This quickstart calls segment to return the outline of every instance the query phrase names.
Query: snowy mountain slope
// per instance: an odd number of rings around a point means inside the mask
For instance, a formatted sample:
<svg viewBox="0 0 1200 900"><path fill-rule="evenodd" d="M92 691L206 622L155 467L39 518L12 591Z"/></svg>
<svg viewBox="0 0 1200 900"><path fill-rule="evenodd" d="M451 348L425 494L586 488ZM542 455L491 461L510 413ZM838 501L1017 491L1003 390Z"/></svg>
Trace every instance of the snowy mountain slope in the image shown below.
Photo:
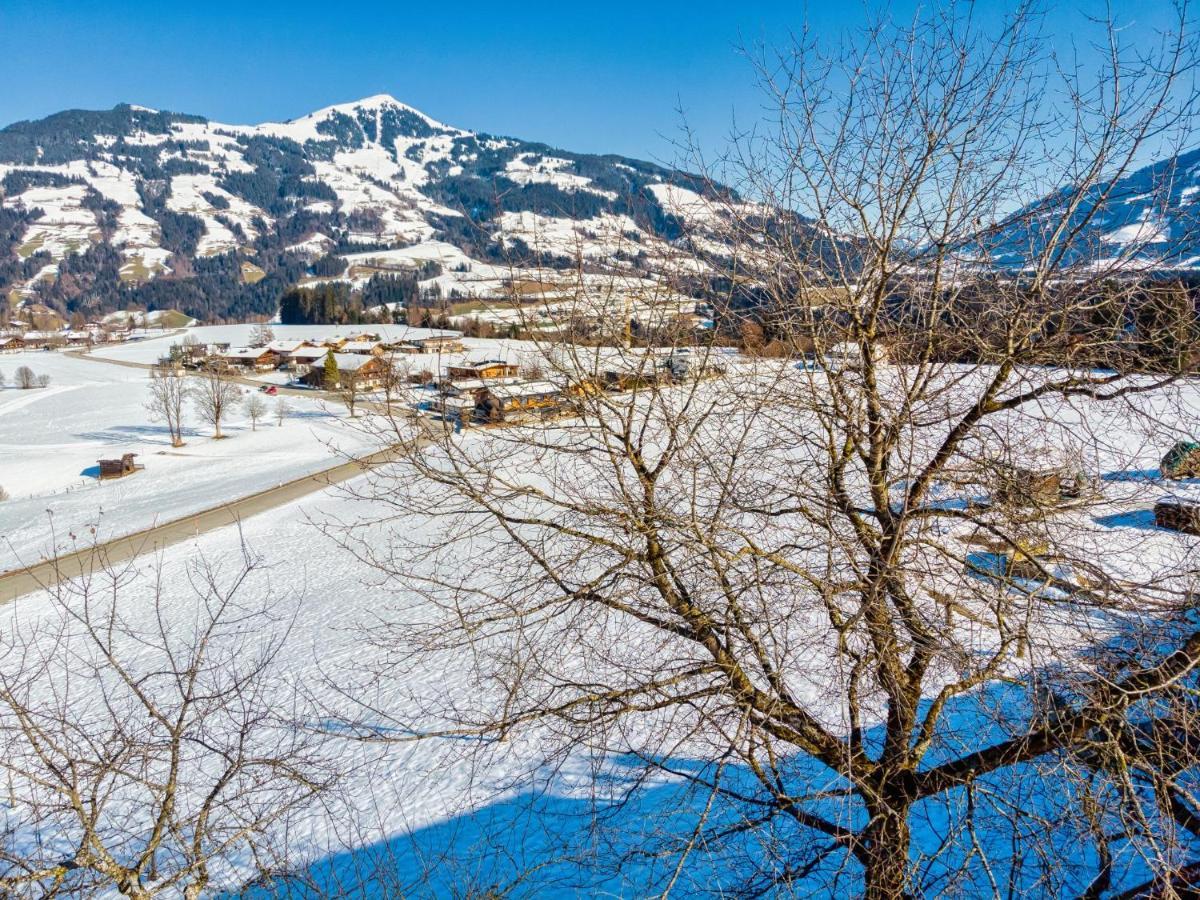
<svg viewBox="0 0 1200 900"><path fill-rule="evenodd" d="M327 107L291 122L235 125L126 105L102 112L70 111L0 129L0 291L15 303L36 299L64 312L98 313L131 305L175 306L200 319L273 312L280 292L292 284L339 280L360 286L368 275L349 273L362 252L404 249L392 262L419 266L427 289L477 297L482 271L495 289L496 266L524 265L565 269L577 261L643 278L683 254L690 272L706 272L704 256L724 251L709 204L720 191L697 177L626 157L574 153L512 138L496 137L448 126L385 94ZM253 285L237 277L247 261L268 275ZM450 259L442 249L448 243L462 256L432 272L428 259ZM314 262L330 254L346 259L315 266ZM428 244L438 248L431 254L412 249Z"/></svg>
<svg viewBox="0 0 1200 900"><path fill-rule="evenodd" d="M1066 248L1066 260L1082 265L1101 265L1114 262L1164 269L1194 269L1200 266L1200 148L1143 167L1114 182L1098 186L1089 191L1084 203L1069 219L1070 229L1079 231ZM1056 222L1069 193L1064 189L1020 210L998 234L978 250L995 265L1005 268L1021 268L1053 242L1059 242L1047 223Z"/></svg>

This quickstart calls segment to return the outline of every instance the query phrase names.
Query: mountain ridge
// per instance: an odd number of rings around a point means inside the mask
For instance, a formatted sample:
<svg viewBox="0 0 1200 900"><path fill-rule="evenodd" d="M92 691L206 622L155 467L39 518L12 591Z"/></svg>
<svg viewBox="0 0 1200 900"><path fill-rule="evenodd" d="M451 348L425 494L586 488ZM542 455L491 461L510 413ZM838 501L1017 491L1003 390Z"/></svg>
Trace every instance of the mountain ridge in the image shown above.
<svg viewBox="0 0 1200 900"><path fill-rule="evenodd" d="M327 106L286 122L237 125L125 103L105 111L70 110L0 128L0 290L15 306L34 301L84 316L132 305L171 304L202 320L266 314L288 285L341 279L360 290L371 274L414 272L425 294L464 298L496 294L502 265L519 255L534 269L563 269L582 261L589 267L651 278L666 259L686 252L698 272L705 266L694 246L681 251L681 238L711 238L707 250L721 252L718 233L705 225L710 199L732 193L695 175L617 154L580 153L447 125L385 93ZM386 266L368 266L361 254L394 251Z"/></svg>

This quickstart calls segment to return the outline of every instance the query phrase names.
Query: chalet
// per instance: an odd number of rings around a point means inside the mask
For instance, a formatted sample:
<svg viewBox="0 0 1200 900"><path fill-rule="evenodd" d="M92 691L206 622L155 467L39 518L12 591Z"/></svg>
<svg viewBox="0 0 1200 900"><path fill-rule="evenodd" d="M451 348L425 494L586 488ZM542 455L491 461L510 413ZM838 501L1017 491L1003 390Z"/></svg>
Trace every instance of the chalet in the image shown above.
<svg viewBox="0 0 1200 900"><path fill-rule="evenodd" d="M313 366L321 363L331 350L325 346L307 346L292 351L287 358L288 367L294 372L300 375L307 373Z"/></svg>
<svg viewBox="0 0 1200 900"><path fill-rule="evenodd" d="M382 358L370 355L333 353L333 357L337 364L339 375L339 381L331 385L326 383L324 364L313 364L301 379L307 385L324 390L339 390L352 388L356 390L372 390L380 388L385 382L388 374L388 365Z"/></svg>
<svg viewBox="0 0 1200 900"><path fill-rule="evenodd" d="M419 338L409 338L406 342L418 347L421 353L460 353L465 351L461 333L451 332Z"/></svg>
<svg viewBox="0 0 1200 900"><path fill-rule="evenodd" d="M257 372L264 372L273 370L278 365L279 357L275 352L265 347L258 348L244 348L233 350L226 350L217 355L215 359L229 366Z"/></svg>
<svg viewBox="0 0 1200 900"><path fill-rule="evenodd" d="M553 409L560 407L564 401L564 391L559 386L547 381L514 383L512 384L494 384L478 389L475 395L477 409L493 398L504 413Z"/></svg>
<svg viewBox="0 0 1200 900"><path fill-rule="evenodd" d="M40 349L47 350L63 346L65 342L65 338L61 332L51 331L26 331L23 336L24 343L26 349Z"/></svg>
<svg viewBox="0 0 1200 900"><path fill-rule="evenodd" d="M7 353L22 352L26 347L24 339L21 335L13 334L0 335L0 352Z"/></svg>
<svg viewBox="0 0 1200 900"><path fill-rule="evenodd" d="M293 354L297 351L315 346L305 340L293 340L274 340L266 345L266 349L270 350L275 353L282 363L289 362Z"/></svg>
<svg viewBox="0 0 1200 900"><path fill-rule="evenodd" d="M349 340L340 348L339 353L380 356L384 353L384 345L381 341L375 340Z"/></svg>
<svg viewBox="0 0 1200 900"><path fill-rule="evenodd" d="M66 343L70 346L84 346L93 344L95 341L95 333L85 330L80 331L70 331L66 332L65 337Z"/></svg>
<svg viewBox="0 0 1200 900"><path fill-rule="evenodd" d="M475 362L469 362L457 365L449 365L446 369L447 375L452 381L477 379L488 380L518 377L519 366L502 360L489 359Z"/></svg>
<svg viewBox="0 0 1200 900"><path fill-rule="evenodd" d="M397 343L389 343L385 345L387 351L394 354L411 355L419 354L423 352L420 346L413 343L401 342Z"/></svg>

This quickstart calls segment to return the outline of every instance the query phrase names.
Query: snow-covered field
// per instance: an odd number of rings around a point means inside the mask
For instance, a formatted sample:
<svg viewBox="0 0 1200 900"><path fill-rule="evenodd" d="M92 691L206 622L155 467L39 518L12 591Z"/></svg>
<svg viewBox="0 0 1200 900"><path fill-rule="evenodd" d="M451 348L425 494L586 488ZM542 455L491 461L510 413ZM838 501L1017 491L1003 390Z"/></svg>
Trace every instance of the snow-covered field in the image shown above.
<svg viewBox="0 0 1200 900"><path fill-rule="evenodd" d="M233 410L224 440L214 441L192 409L186 415L185 447L172 449L164 424L152 421L146 407L146 371L50 352L28 352L0 357L0 367L9 385L0 392L0 448L5 464L0 483L12 498L0 505L0 571L35 562L72 543L71 536L96 525L99 537L114 537L207 508L336 464L336 450L351 453L365 445L356 432L337 425L346 410L303 398L287 397L291 411L280 428L270 417L254 430L240 408ZM136 453L145 470L124 479L100 483L95 477L98 459L116 457L127 452ZM13 374L20 365L51 377L46 389L21 390L13 385ZM161 340L120 348L142 352ZM266 398L269 413L274 411L274 398Z"/></svg>
<svg viewBox="0 0 1200 900"><path fill-rule="evenodd" d="M0 359L6 376L20 363L53 376L45 391L0 392L0 439L9 462L6 471L22 474L36 496L22 501L20 483L5 484L15 499L0 506L0 525L30 546L46 538L46 518L23 524L35 511L54 508L54 523L85 522L101 504L124 527L157 514L174 516L329 461L325 441L345 446L365 439L336 421L340 415L288 398L307 413L254 434L236 423L227 442L190 435L184 456L158 455L166 440L142 409L144 372L40 352ZM426 866L436 872L434 886L414 884L413 893L423 896L461 887L468 876L492 884L590 837L589 802L603 795L603 781L586 760L573 758L549 772L536 798L522 793L522 776L541 767L540 748L532 737L519 736L497 751L478 756L470 740L454 737L380 747L334 736L324 747L345 775L336 803L317 805L290 825L295 860L318 861L317 876L331 878L381 862L400 866L416 881ZM377 573L365 567L315 524L355 521L380 511L333 488L166 550L160 558L140 558L135 567L146 577L122 594L122 609L131 620L151 617L154 607L150 586L160 566L168 611L185 628L194 613L187 575L201 558L231 578L246 544L264 565L245 585L246 596L265 601L289 628L279 659L283 675L274 683L283 703L297 684L316 707L346 712L348 697L401 718L421 715L415 698L466 696L474 691L465 654L431 653L423 666L380 675L389 649L363 641L360 627L379 616L423 619L421 596L401 582L381 583ZM1102 435L1103 456L1090 461L1102 477L1111 507L1070 515L1073 527L1087 527L1105 553L1129 555L1121 564L1132 574L1158 556L1194 552L1198 540L1156 530L1131 504L1150 502L1167 489L1154 481L1162 435L1123 430L1097 413L1059 408L1044 411L1068 433L1087 427ZM647 786L634 803L619 812L623 838L633 845L653 817L687 813L687 801L666 781ZM55 494L80 477L79 470L124 448L139 448L148 469L130 480ZM56 615L43 595L30 595L0 611L4 629L30 630ZM711 860L699 860L679 886L680 892L724 887L729 874ZM151 362L175 336L96 350L110 358ZM635 894L651 860L643 860L622 877L596 883L615 895ZM1200 396L1191 385L1156 409L1158 419L1200 408ZM386 530L411 536L429 532L434 522L403 514L387 522ZM192 329L200 340L244 341L251 325ZM469 356L518 354L527 348L507 342L469 341ZM276 326L277 338L324 337L334 330L326 326ZM481 846L492 853L492 863L467 871L460 869ZM1200 495L1200 483L1172 485L1173 491ZM365 712L362 727L387 725ZM488 441L487 432L474 432L463 441ZM608 775L620 782L620 764L612 763ZM401 333L401 325L370 329ZM815 662L816 677L827 675ZM1181 430L1197 423L1178 421Z"/></svg>

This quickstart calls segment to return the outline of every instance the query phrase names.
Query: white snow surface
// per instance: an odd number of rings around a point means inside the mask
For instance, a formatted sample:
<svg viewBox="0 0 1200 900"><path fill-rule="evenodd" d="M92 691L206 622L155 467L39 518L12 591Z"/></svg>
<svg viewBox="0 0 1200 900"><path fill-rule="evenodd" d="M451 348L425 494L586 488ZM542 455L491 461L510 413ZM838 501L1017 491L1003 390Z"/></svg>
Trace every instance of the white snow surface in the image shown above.
<svg viewBox="0 0 1200 900"><path fill-rule="evenodd" d="M0 368L9 384L0 391L0 446L8 474L1 483L12 499L0 504L0 572L47 558L95 529L100 539L112 538L213 506L216 499L234 499L338 463L336 451L352 453L366 445L353 431L337 427L345 409L300 397L287 397L292 412L278 428L270 417L253 431L241 408L234 409L224 430L230 437L216 442L190 407L185 420L185 447L172 448L163 424L152 421L146 408L148 372L52 352L30 352L0 357ZM97 459L118 457L127 452L136 453L145 470L123 479L100 483L95 476ZM52 379L46 389L21 390L12 385L15 368L24 365ZM152 346L155 359L171 338L120 347L136 356ZM274 409L274 398L268 398L268 412Z"/></svg>

